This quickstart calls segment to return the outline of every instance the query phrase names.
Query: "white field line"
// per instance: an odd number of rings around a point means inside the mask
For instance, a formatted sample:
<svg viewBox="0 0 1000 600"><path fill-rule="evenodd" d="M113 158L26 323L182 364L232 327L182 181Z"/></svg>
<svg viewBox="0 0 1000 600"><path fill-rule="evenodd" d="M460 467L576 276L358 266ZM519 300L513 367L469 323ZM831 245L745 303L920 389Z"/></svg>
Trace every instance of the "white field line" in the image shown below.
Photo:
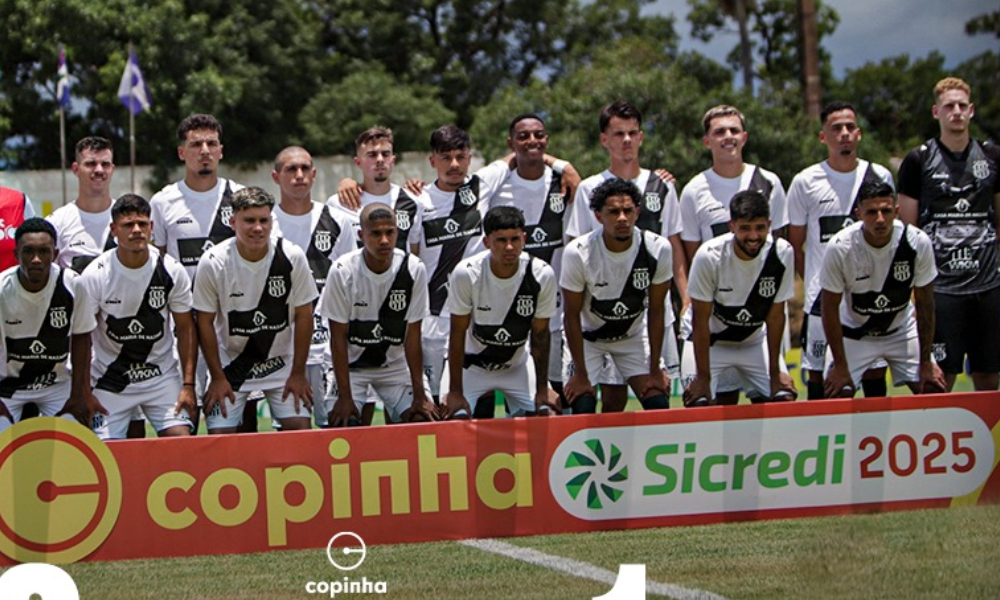
<svg viewBox="0 0 1000 600"><path fill-rule="evenodd" d="M548 554L531 548L521 547L494 539L471 539L458 541L464 545L576 576L593 580L613 586L617 578L617 573L580 561ZM646 580L646 590L648 594L666 597L675 600L728 600L724 597L710 592Z"/></svg>

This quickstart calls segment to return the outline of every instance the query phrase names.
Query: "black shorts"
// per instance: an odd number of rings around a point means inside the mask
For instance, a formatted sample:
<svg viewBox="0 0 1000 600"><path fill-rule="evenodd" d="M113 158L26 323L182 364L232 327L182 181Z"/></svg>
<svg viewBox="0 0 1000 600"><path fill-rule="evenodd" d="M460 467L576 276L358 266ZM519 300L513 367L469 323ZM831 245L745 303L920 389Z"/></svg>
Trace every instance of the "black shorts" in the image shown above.
<svg viewBox="0 0 1000 600"><path fill-rule="evenodd" d="M1000 372L1000 287L978 293L965 295L955 295L935 292L936 318L933 357L946 374L958 374L964 371L966 356L970 372L991 373Z"/></svg>

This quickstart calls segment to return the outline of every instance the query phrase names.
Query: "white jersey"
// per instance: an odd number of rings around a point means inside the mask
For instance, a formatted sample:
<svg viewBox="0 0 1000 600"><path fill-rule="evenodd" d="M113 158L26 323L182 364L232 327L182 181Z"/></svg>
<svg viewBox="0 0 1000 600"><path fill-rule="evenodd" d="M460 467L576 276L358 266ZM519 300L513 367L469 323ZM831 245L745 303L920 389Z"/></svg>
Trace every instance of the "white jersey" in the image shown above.
<svg viewBox="0 0 1000 600"><path fill-rule="evenodd" d="M729 178L720 176L713 169L708 169L695 176L683 189L680 202L681 221L683 225L682 240L692 242L704 242L727 232L730 219L729 207L732 197L737 193L754 187L763 191L766 187L770 187L770 212L773 231L787 226L788 222L785 191L780 180L774 173L746 162L741 177Z"/></svg>
<svg viewBox="0 0 1000 600"><path fill-rule="evenodd" d="M491 207L502 206L514 206L524 213L526 238L525 251L531 255L542 259L552 267L557 279L560 273L565 234L565 225L570 212L570 204L560 191L561 177L549 167L545 167L543 176L534 180L526 180L514 170L491 201Z"/></svg>
<svg viewBox="0 0 1000 600"><path fill-rule="evenodd" d="M0 363L0 397L11 398L14 393L27 398L43 395L46 390L57 384L69 381L69 363L70 339L76 311L80 310L81 303L77 301L77 274L69 269L63 269L53 264L50 268L48 284L39 292L29 292L20 284L17 265L0 273L0 343L3 359Z"/></svg>
<svg viewBox="0 0 1000 600"><path fill-rule="evenodd" d="M495 276L490 267L490 251L484 251L458 264L452 274L450 282L449 314L472 316L470 326L466 333L466 366L474 365L493 371L521 365L526 361L525 347L529 338L532 319L549 319L555 314L557 282L552 267L540 259L533 258L526 252L521 253L517 273L510 278L502 279Z"/></svg>
<svg viewBox="0 0 1000 600"><path fill-rule="evenodd" d="M586 339L590 332L601 332L597 338L612 341L632 336L644 326L649 285L665 283L673 277L672 248L666 238L650 232L641 232L637 227L633 232L633 242L627 251L615 253L608 251L603 239L603 229L598 229L573 240L566 248L559 286L571 292L583 293L583 308L581 312L581 324ZM673 319L669 313L665 321L670 324Z"/></svg>
<svg viewBox="0 0 1000 600"><path fill-rule="evenodd" d="M292 215L285 212L277 204L273 210L274 222L271 233L272 238L284 238L297 246L304 251L318 292L322 292L329 269L336 258L354 250L355 246L351 237L352 229L348 222L325 205L314 201L311 212L303 215ZM315 365L325 364L325 356L329 353L329 332L326 321L319 315L318 305L314 312L313 333L308 364Z"/></svg>
<svg viewBox="0 0 1000 600"><path fill-rule="evenodd" d="M846 173L836 171L825 161L808 167L795 176L788 192L789 221L792 226L806 226L806 237L804 279L806 283L805 300L805 310L809 312L817 301L820 291L819 274L828 241L834 234L855 221L854 203L870 165L873 176L893 186L892 174L880 165L859 160L856 170Z"/></svg>
<svg viewBox="0 0 1000 600"><path fill-rule="evenodd" d="M448 278L458 262L479 252L482 248L482 221L494 196L510 175L509 165L503 161L495 161L468 177L458 191L452 192L443 191L434 183L426 188L431 203L425 214L420 240L420 258L426 266L428 277L428 299L432 315L446 315L445 308L448 293L447 286Z"/></svg>
<svg viewBox="0 0 1000 600"><path fill-rule="evenodd" d="M240 391L244 383L252 383L251 389L268 389L281 388L288 378L293 360L294 318L296 308L313 302L319 296L304 253L298 246L284 240L271 239L265 259L253 262L243 259L238 252L235 238L230 238L209 249L199 263L194 286L194 308L199 311L216 314L215 329L221 351L220 356L228 381L235 391Z"/></svg>
<svg viewBox="0 0 1000 600"><path fill-rule="evenodd" d="M874 248L865 241L860 221L834 235L828 244L819 277L822 289L843 295L840 311L841 321L846 337L850 335L849 328L861 328L872 325L869 320L884 320L876 334L886 335L910 322L915 317L910 291L915 287L923 287L933 282L937 275L931 240L923 231L913 226L905 226L906 242L902 251L898 252L903 238L904 224L897 219L893 224L893 231L890 243L881 248Z"/></svg>
<svg viewBox="0 0 1000 600"><path fill-rule="evenodd" d="M352 249L363 247L359 236L360 228L360 213L363 208L374 203L384 203L393 209L399 234L397 241L397 247L405 251L409 251L409 246L419 243L425 211L430 206L431 201L425 190L417 197L395 184L391 184L390 191L385 194L377 195L367 192L362 193L360 199L361 209L352 210L342 205L337 194L332 195L327 201L332 213L338 216L351 225L350 237L354 245Z"/></svg>
<svg viewBox="0 0 1000 600"><path fill-rule="evenodd" d="M740 339L729 339L727 335L720 336L720 341L737 342L748 345L763 342L766 329L763 325L771 305L789 300L794 295L794 251L787 241L769 235L757 256L750 260L744 260L737 256L733 233L728 233L708 240L700 246L692 262L688 282L688 293L692 300L713 303L713 313L709 321L710 332L715 335L728 330ZM754 315L756 305L761 310Z"/></svg>
<svg viewBox="0 0 1000 600"><path fill-rule="evenodd" d="M680 233L682 225L680 216L676 189L672 183L665 183L649 170L641 169L638 177L630 181L637 186L642 196L640 217L636 225L639 229L651 231L664 237L668 237ZM609 169L582 181L576 192L575 197L566 226L566 237L574 238L600 229L600 225L590 207L590 199L594 190L607 180L618 178Z"/></svg>
<svg viewBox="0 0 1000 600"><path fill-rule="evenodd" d="M111 217L111 208L95 213L82 210L73 202L58 209L46 218L57 230L57 246L58 254L56 262L60 267L71 268L80 274L90 262L105 251L117 245L110 231Z"/></svg>
<svg viewBox="0 0 1000 600"><path fill-rule="evenodd" d="M180 377L176 355L172 313L182 313L191 311L191 283L186 271L170 256L161 256L156 248L150 247L147 262L138 269L128 268L119 261L116 250L106 251L88 265L79 280L79 301L83 305L73 326L73 334L92 333L93 355L91 366L92 386L112 392L138 392L154 389L161 385L161 377Z"/></svg>
<svg viewBox="0 0 1000 600"><path fill-rule="evenodd" d="M405 360L403 344L408 324L420 321L428 316L427 275L423 263L416 257L397 248L394 252L391 267L384 273L374 273L365 265L363 248L338 258L331 269L328 282L320 301L321 312L324 317L335 322L348 324L348 361L352 368L377 368L396 365Z"/></svg>
<svg viewBox="0 0 1000 600"><path fill-rule="evenodd" d="M220 177L216 186L205 192L197 192L190 189L183 180L167 186L154 195L150 201L153 221L153 243L159 247L165 247L169 255L177 259L186 269L190 277L194 278L201 255L213 245L234 235L229 222L232 215L232 208L228 205L229 197L244 186Z"/></svg>

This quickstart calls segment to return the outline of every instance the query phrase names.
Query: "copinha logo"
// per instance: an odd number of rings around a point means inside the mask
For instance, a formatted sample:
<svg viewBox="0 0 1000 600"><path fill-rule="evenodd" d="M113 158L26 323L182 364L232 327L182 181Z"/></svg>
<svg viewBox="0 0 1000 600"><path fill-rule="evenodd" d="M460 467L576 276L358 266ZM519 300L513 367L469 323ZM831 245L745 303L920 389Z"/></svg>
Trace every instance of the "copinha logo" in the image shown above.
<svg viewBox="0 0 1000 600"><path fill-rule="evenodd" d="M613 503L618 501L624 493L623 484L628 480L628 467L622 464L622 453L616 445L608 443L609 451L597 438L584 441L585 451L571 451L565 463L566 469L578 472L566 484L566 488L573 500L579 500L582 491L587 490L583 496L589 509L603 509L602 498Z"/></svg>
<svg viewBox="0 0 1000 600"><path fill-rule="evenodd" d="M122 502L122 483L118 466L110 450L91 431L67 419L42 417L23 421L0 434L0 489L5 491L0 497L0 552L18 562L72 563L89 555L108 538L117 520Z"/></svg>

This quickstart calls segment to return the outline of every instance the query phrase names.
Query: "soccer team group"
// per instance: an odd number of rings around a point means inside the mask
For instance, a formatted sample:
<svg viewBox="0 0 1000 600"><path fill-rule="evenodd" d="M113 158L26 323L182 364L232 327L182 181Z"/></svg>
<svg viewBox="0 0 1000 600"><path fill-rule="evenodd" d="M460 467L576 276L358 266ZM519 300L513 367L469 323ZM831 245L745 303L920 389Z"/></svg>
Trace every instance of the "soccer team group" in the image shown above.
<svg viewBox="0 0 1000 600"><path fill-rule="evenodd" d="M355 161L362 181L345 180L326 203L312 199L316 169L306 149L288 146L276 156L272 176L280 196L219 177L223 128L211 115L190 115L177 129L185 176L147 200L132 193L112 201L113 150L110 141L90 136L77 143L72 171L79 180L78 198L41 220L23 194L0 187L0 219L21 225L0 243L5 270L0 275L0 430L25 417L27 407L80 420L104 439L124 438L146 419L161 436L190 435L203 415L210 434L256 430L256 402L267 401L276 426L287 430L372 424L377 399L390 423L493 416L495 391L503 393L510 416L589 412L625 410L629 387L647 410L668 408L671 377L681 377L685 406L735 404L741 391L753 402L793 401L798 395L784 363L787 311L797 273L805 282L802 361L810 399L886 395L886 372L916 393L947 391L966 367L977 390L997 390L1000 367L1000 268L997 233L1000 210L1000 150L970 137L971 91L963 81L948 77L935 86L932 111L941 133L905 156L896 185L887 168L858 158L860 116L849 102L831 102L821 114L819 138L829 158L800 172L786 191L775 174L742 160L748 137L744 116L733 106L715 106L702 119L712 166L689 181L678 198L671 173L641 168L642 115L625 100L610 103L599 114L600 139L610 158L609 169L583 180L570 163L547 154L549 139L542 117L528 113L512 119L508 133L509 155L470 174L472 140L457 126L442 126L430 136L435 182L391 183L394 160L392 131L376 126L357 136Z"/></svg>

